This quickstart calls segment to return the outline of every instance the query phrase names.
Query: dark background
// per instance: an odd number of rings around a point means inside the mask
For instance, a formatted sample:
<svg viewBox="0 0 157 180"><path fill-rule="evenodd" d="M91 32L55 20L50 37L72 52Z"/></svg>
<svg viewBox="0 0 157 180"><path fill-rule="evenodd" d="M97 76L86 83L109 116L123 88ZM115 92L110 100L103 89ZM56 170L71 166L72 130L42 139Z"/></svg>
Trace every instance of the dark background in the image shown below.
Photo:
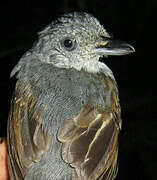
<svg viewBox="0 0 157 180"><path fill-rule="evenodd" d="M157 113L156 109L157 105L156 88L156 70L157 72L156 65L156 18L155 14L156 8L156 0L104 0L59 0L50 2L45 0L41 1L29 0L6 0L4 1L0 1L0 108L0 136L6 136L6 127L10 103L11 98L15 83L14 79L10 80L9 76L12 69L24 52L28 50L36 39L37 38L36 33L58 16L66 12L77 11L85 11L91 13L98 18L103 25L118 39L124 40L132 45L136 49L136 53L127 56L115 57L110 57L104 61L113 71L119 86L120 98L122 109L123 128L120 134L119 151L119 170L117 180L157 180L157 145Z"/></svg>

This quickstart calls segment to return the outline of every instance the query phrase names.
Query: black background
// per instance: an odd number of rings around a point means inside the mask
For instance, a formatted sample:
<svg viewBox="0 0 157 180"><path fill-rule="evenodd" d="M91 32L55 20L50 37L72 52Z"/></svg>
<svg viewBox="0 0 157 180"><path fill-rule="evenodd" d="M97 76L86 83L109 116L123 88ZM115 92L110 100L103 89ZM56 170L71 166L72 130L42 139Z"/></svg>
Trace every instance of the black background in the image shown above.
<svg viewBox="0 0 157 180"><path fill-rule="evenodd" d="M136 53L127 56L115 57L110 57L104 61L113 71L119 86L120 98L122 109L123 128L120 134L119 143L119 170L117 180L157 180L157 145L157 113L156 109L157 105L156 88L156 70L157 72L156 63L156 18L155 14L156 8L156 0L109 0L62 0L52 1L18 0L2 0L0 3L0 108L0 136L6 136L6 127L10 103L15 83L14 79L10 80L9 76L12 69L26 50L30 48L37 37L36 33L58 16L66 12L77 11L83 11L91 13L98 18L107 30L113 34L116 39L124 40L132 45L136 49Z"/></svg>

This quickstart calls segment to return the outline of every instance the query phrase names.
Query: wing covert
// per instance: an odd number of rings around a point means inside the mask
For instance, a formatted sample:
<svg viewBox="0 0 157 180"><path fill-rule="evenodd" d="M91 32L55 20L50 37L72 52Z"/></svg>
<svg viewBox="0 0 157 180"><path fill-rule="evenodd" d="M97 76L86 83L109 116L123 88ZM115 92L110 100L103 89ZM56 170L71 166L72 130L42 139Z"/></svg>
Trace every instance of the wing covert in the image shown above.
<svg viewBox="0 0 157 180"><path fill-rule="evenodd" d="M41 114L41 110L39 106L39 108L35 108L36 100L30 90L26 92L26 86L23 82L19 81L18 80L16 87L14 95L12 100L8 124L8 155L9 167L11 175L11 179L20 180L24 179L26 169L30 163L40 161L40 160L45 152L49 149L50 145L50 138L47 131L43 131L42 124Z"/></svg>
<svg viewBox="0 0 157 180"><path fill-rule="evenodd" d="M90 105L84 105L78 114L74 117L70 119L65 120L59 129L58 134L58 139L63 143L62 148L62 157L65 162L70 164L74 169L74 173L73 177L77 179L87 180L88 179L93 180L100 179L104 176L106 176L106 179L111 179L115 176L117 159L118 149L118 137L119 129L117 126L115 118L117 117L113 111L102 111L97 108L94 108Z"/></svg>

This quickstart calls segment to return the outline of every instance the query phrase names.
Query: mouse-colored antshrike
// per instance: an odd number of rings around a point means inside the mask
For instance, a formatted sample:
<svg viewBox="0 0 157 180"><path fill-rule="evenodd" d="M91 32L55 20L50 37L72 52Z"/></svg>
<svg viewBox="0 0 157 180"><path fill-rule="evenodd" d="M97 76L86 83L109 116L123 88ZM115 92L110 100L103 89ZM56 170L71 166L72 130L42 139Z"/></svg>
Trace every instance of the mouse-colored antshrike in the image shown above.
<svg viewBox="0 0 157 180"><path fill-rule="evenodd" d="M39 38L35 45L27 52L23 56L13 70L11 76L16 75L17 81L14 94L12 99L8 125L8 159L10 178L12 180L93 180L101 179L112 180L116 177L117 167L118 145L118 135L121 128L120 106L118 96L118 91L116 82L112 72L106 65L98 59L110 55L124 55L134 52L134 48L128 44L120 41L113 40L98 20L91 15L86 13L76 13L65 14L54 21L38 34Z"/></svg>

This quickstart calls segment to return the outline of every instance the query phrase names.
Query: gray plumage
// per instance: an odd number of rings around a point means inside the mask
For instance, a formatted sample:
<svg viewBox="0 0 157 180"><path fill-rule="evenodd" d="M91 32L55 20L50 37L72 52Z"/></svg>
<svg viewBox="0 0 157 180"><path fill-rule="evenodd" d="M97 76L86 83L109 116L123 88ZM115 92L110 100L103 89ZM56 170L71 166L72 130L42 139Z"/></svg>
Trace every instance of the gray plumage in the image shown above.
<svg viewBox="0 0 157 180"><path fill-rule="evenodd" d="M101 179L104 175L106 179L114 179L116 174L117 148L117 139L119 130L121 126L120 111L117 88L115 80L111 70L104 64L98 61L100 57L114 54L116 49L108 49L106 45L110 37L106 31L94 17L85 13L71 13L61 17L52 23L39 33L39 39L32 49L23 56L12 72L11 76L16 74L17 82L11 108L8 127L8 143L9 151L8 155L9 163L9 170L11 174L11 180L68 180L72 179L83 180L88 180ZM116 51L126 54L134 51L130 45L122 46ZM99 154L98 159L93 161L96 157L95 152L92 154L93 148ZM87 138L85 147L81 147L83 143L82 137ZM99 142L101 148L97 150L96 145L94 148L94 143ZM106 47L106 54L99 50ZM91 161L92 167L88 165L87 161ZM70 42L73 46L69 48L69 44L65 45ZM82 151L78 148L83 148Z"/></svg>

